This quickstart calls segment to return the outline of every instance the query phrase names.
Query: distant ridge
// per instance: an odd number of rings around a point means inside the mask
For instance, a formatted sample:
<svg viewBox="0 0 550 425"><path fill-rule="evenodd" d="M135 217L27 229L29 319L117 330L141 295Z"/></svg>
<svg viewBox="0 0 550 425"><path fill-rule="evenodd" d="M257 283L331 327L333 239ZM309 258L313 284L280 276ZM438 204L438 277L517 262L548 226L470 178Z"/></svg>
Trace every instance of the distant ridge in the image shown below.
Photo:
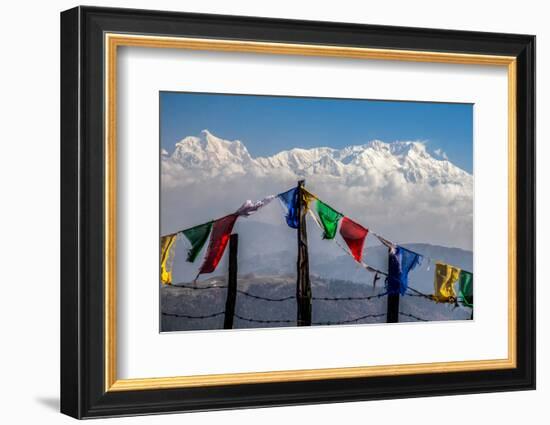
<svg viewBox="0 0 550 425"><path fill-rule="evenodd" d="M168 173L191 171L207 176L220 175L245 174L249 173L263 175L284 171L290 172L299 177L317 175L331 176L344 179L349 183L360 182L363 176L375 174L386 180L397 174L409 183L425 183L432 186L444 184L453 185L471 194L473 185L473 176L444 158L437 158L429 153L424 143L417 141L398 141L390 143L374 140L362 145L349 146L341 149L322 147L307 149L296 148L283 151L271 156L253 158L240 140L230 141L219 138L207 130L203 130L199 136L187 136L176 144L174 152L169 156L166 152L162 156L163 172Z"/></svg>

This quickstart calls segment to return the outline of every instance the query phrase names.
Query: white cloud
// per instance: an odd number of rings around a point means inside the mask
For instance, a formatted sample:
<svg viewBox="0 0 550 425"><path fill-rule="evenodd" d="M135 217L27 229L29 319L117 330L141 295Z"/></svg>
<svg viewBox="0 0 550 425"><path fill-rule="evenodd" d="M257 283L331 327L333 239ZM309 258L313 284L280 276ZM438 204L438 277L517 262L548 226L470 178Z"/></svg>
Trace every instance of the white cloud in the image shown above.
<svg viewBox="0 0 550 425"><path fill-rule="evenodd" d="M367 227L397 242L419 242L458 247L471 250L473 233L472 198L461 188L453 184L432 187L428 184L414 184L405 181L402 176L395 175L382 182L374 177L366 176L364 186L351 186L331 176L309 176L306 181L307 188L338 210ZM271 194L277 194L295 185L297 179L289 175L275 173L267 176L236 175L230 178L211 178L208 182L186 179L188 184L163 188L161 213L162 217L162 232L166 233L217 218L234 211L247 199L255 200ZM283 220L280 208L269 207L259 212L253 217L255 221L263 221L275 224Z"/></svg>

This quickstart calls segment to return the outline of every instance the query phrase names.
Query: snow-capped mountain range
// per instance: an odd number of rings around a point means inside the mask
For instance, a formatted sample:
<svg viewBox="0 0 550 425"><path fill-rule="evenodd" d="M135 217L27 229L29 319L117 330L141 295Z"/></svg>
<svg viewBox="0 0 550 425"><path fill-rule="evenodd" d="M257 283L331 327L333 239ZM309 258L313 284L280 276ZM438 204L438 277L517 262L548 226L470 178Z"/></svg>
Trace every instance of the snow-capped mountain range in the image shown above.
<svg viewBox="0 0 550 425"><path fill-rule="evenodd" d="M280 152L268 157L252 157L243 142L224 140L205 130L198 136L189 136L176 143L173 152L161 151L161 224L163 234L201 223L234 211L247 199L256 200L294 186L299 178L305 178L308 189L347 215L397 242L421 242L472 250L473 220L473 176L453 164L442 155L429 151L424 143L416 141L401 141L389 143L376 140L339 149L324 147L305 149L297 148ZM287 226L280 216L280 208L274 203L252 218L265 223ZM249 225L238 230L244 235Z"/></svg>
<svg viewBox="0 0 550 425"><path fill-rule="evenodd" d="M162 152L162 160L163 174L171 175L187 171L207 177L246 174L264 175L272 173L291 173L299 177L321 175L343 179L352 184L362 177L376 175L382 179L399 175L408 183L426 183L432 186L443 184L457 185L471 193L473 182L473 176L444 158L438 158L428 152L424 143L416 141L401 141L390 143L374 140L362 145L349 146L342 149L323 147L307 149L296 148L283 151L268 157L252 157L243 143L239 140L229 141L220 138L203 129L199 137L189 136L176 143L174 152L170 155L165 151Z"/></svg>

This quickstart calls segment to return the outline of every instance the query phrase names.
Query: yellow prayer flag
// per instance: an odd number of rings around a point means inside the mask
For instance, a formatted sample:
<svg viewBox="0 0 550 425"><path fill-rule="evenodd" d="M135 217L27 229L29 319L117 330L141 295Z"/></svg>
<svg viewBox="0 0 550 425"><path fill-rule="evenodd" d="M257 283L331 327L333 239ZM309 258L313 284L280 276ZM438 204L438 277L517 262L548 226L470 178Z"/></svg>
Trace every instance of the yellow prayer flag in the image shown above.
<svg viewBox="0 0 550 425"><path fill-rule="evenodd" d="M438 302L454 302L457 298L455 286L460 274L461 269L444 263L437 262L435 267L434 286L435 290L434 295L434 299Z"/></svg>
<svg viewBox="0 0 550 425"><path fill-rule="evenodd" d="M301 213L304 215L308 212L310 204L311 201L317 200L317 197L313 194L305 189L302 189L303 199L305 206L305 210Z"/></svg>
<svg viewBox="0 0 550 425"><path fill-rule="evenodd" d="M161 237L161 269L160 271L162 284L171 285L172 281L172 270L177 234L174 234Z"/></svg>

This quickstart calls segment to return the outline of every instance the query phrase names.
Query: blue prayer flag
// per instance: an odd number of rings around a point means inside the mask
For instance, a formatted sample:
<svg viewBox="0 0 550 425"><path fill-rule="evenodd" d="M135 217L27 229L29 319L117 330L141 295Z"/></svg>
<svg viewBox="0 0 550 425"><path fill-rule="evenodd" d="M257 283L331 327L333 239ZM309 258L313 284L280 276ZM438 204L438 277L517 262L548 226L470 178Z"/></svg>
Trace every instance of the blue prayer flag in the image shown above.
<svg viewBox="0 0 550 425"><path fill-rule="evenodd" d="M404 295L408 286L408 273L421 263L422 256L400 246L396 246L395 250L389 250L388 275L386 282L387 290L390 295L394 295L398 293Z"/></svg>
<svg viewBox="0 0 550 425"><path fill-rule="evenodd" d="M298 209L298 188L294 188L278 195L278 197L286 212L285 218L287 223L289 227L297 229L299 224Z"/></svg>

